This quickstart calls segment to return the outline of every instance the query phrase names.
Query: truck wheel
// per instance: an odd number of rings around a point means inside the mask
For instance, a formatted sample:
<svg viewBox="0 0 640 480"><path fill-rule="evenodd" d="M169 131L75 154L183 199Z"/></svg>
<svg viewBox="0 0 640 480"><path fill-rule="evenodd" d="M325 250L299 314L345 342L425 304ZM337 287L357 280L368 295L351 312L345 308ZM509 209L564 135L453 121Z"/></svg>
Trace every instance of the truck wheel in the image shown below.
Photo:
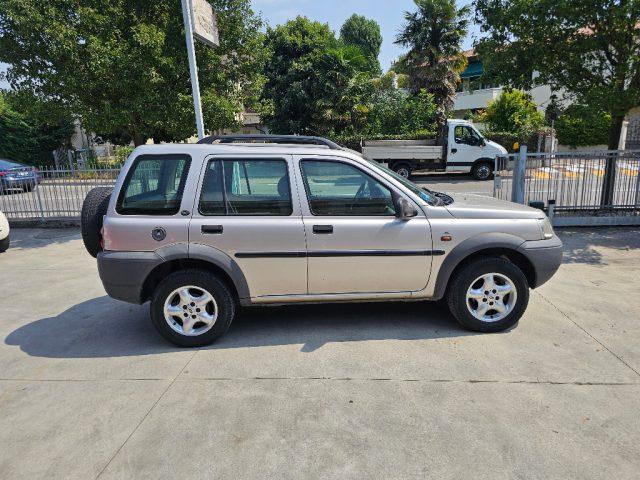
<svg viewBox="0 0 640 480"><path fill-rule="evenodd" d="M101 241L102 239L101 231L103 223L103 216L106 214L112 191L112 187L96 187L89 191L83 203L81 214L81 230L83 242L88 253L95 258L102 249Z"/></svg>
<svg viewBox="0 0 640 480"><path fill-rule="evenodd" d="M411 174L412 170L410 165L406 163L397 163L399 164L394 164L393 169L394 172L403 177L408 179Z"/></svg>
<svg viewBox="0 0 640 480"><path fill-rule="evenodd" d="M2 253L6 251L9 248L10 244L10 238L8 235L7 237L1 240L0 241L0 253Z"/></svg>
<svg viewBox="0 0 640 480"><path fill-rule="evenodd" d="M209 345L222 336L229 329L235 313L235 305L232 295L227 286L214 275L202 270L190 269L175 272L166 277L155 290L152 297L150 308L152 321L155 327L162 336L169 341L181 347L196 347Z"/></svg>
<svg viewBox="0 0 640 480"><path fill-rule="evenodd" d="M462 325L469 330L481 332L499 332L514 326L526 310L529 298L529 287L525 275L516 265L502 258L493 257L474 261L465 266L456 273L449 286L447 293L447 303L452 314L458 321Z"/></svg>
<svg viewBox="0 0 640 480"><path fill-rule="evenodd" d="M492 176L493 165L489 162L479 162L473 166L471 172L474 179L479 180L487 180Z"/></svg>

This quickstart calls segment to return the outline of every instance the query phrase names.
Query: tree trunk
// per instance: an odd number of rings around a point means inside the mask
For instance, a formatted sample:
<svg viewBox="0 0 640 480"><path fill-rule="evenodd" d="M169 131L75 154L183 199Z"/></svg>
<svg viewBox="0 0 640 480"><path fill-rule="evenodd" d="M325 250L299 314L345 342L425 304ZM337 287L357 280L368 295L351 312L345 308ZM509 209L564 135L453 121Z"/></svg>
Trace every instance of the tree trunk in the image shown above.
<svg viewBox="0 0 640 480"><path fill-rule="evenodd" d="M603 185L601 199L601 208L610 207L614 202L614 194L616 175L616 166L617 154L609 154L606 160L605 171L603 179ZM624 116L617 116L613 117L613 122L609 134L609 141L608 150L614 151L618 150L621 132L624 120Z"/></svg>
<svg viewBox="0 0 640 480"><path fill-rule="evenodd" d="M436 144L444 147L446 138L445 137L447 122L447 117L445 112L443 108L438 107L436 114L436 124L437 128L436 137Z"/></svg>

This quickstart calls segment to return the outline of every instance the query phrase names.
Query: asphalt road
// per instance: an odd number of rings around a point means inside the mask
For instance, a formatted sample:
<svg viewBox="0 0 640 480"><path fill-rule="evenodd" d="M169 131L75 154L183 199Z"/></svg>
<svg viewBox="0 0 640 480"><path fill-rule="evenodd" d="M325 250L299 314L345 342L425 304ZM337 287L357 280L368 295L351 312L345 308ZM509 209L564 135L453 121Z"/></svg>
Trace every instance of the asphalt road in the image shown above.
<svg viewBox="0 0 640 480"><path fill-rule="evenodd" d="M565 247L565 263L552 281L532 293L529 307L519 326L503 334L480 335L460 329L442 306L426 302L282 307L242 310L227 335L211 348L182 350L169 345L151 328L147 307L124 304L107 297L99 281L94 260L84 252L77 230L13 230L13 246L0 257L0 477L8 479L252 478L305 479L607 479L636 479L640 468L640 304L636 279L640 266L640 237L635 230L561 231Z"/></svg>

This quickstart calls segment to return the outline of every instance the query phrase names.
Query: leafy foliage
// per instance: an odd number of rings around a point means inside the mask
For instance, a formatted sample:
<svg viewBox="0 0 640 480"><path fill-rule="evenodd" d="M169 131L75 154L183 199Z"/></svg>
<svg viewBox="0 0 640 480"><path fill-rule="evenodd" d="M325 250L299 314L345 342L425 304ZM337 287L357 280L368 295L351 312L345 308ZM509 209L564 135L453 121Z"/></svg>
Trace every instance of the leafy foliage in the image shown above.
<svg viewBox="0 0 640 480"><path fill-rule="evenodd" d="M510 132L521 138L525 138L541 128L544 124L544 116L537 109L537 107L530 94L517 90L504 90L497 99L489 103L480 120L481 122L485 123L490 131Z"/></svg>
<svg viewBox="0 0 640 480"><path fill-rule="evenodd" d="M38 98L29 98L24 94L16 94L8 95L0 93L0 158L5 158L33 165L47 164L52 162L52 152L60 146L68 144L74 129L71 116L59 111L54 116L55 108Z"/></svg>
<svg viewBox="0 0 640 480"><path fill-rule="evenodd" d="M85 127L106 138L117 138L121 141L133 140L138 145L150 137L159 140L181 140L194 134L195 126L180 0L159 0L152 2L136 0L64 0L53 2L42 2L38 0L5 0L0 5L0 61L9 63L8 80L14 89L32 91L42 97L66 104L69 109L81 116ZM243 98L250 97L264 58L260 19L252 12L249 0L211 0L218 15L221 46L215 49L196 43L205 127L212 130L236 125L235 113L241 110Z"/></svg>
<svg viewBox="0 0 640 480"><path fill-rule="evenodd" d="M611 127L612 119L610 114L596 110L590 107L582 105L574 104L567 108L559 117L555 125L557 136L560 143L572 147L607 144L608 140L608 133Z"/></svg>
<svg viewBox="0 0 640 480"><path fill-rule="evenodd" d="M476 0L476 19L485 35L477 47L479 55L483 58L488 75L502 83L526 89L539 85L550 84L555 91L564 91L579 103L610 114L613 120L609 129L609 148L616 149L624 116L632 108L640 103L640 4L637 0L623 1L599 0L539 0L534 2L521 0Z"/></svg>
<svg viewBox="0 0 640 480"><path fill-rule="evenodd" d="M467 31L469 10L468 6L457 9L455 0L414 0L417 12L405 12L405 24L395 43L408 47L409 51L400 61L403 72L409 74L411 91L418 93L422 88L433 95L437 108L436 118L439 138L443 135L448 112L453 108L457 85L460 80L459 74L463 71L467 62L461 50L461 43Z"/></svg>
<svg viewBox="0 0 640 480"><path fill-rule="evenodd" d="M367 64L366 69L372 75L376 76L381 74L381 67L378 59L383 40L379 25L376 21L360 15L354 14L345 21L340 30L340 39L343 44L357 46L362 52L366 59Z"/></svg>

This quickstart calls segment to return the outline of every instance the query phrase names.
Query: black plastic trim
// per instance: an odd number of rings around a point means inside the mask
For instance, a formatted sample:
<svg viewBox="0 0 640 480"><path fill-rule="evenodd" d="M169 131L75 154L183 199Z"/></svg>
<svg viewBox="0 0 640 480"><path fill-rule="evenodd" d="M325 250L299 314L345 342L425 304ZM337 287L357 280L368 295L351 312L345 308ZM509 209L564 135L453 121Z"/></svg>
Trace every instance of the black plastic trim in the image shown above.
<svg viewBox="0 0 640 480"><path fill-rule="evenodd" d="M441 250L349 250L339 251L327 250L325 251L293 252L239 252L235 254L235 258L306 258L351 257L403 256L440 256L446 253Z"/></svg>
<svg viewBox="0 0 640 480"><path fill-rule="evenodd" d="M328 147L333 150L342 150L342 147L328 139L322 137L312 136L284 135L252 134L246 134L242 135L234 135L212 136L206 137L196 142L199 144L215 144L213 143L227 144L237 142L251 142L262 141L267 143L282 144L322 145Z"/></svg>

